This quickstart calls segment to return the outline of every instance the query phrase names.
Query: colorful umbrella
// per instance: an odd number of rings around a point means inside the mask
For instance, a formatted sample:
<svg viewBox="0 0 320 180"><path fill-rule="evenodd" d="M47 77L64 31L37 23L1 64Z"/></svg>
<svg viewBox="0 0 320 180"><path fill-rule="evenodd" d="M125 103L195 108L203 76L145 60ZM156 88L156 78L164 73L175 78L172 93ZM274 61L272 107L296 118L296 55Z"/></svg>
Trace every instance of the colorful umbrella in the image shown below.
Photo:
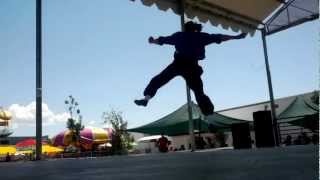
<svg viewBox="0 0 320 180"><path fill-rule="evenodd" d="M105 143L111 141L112 133L112 129L110 128L103 129L101 128L91 127L87 127L80 131L80 144L84 145L90 145L97 144L97 145ZM52 141L54 146L67 146L71 144L72 140L72 132L69 130L68 130L61 132L53 137Z"/></svg>
<svg viewBox="0 0 320 180"><path fill-rule="evenodd" d="M22 148L35 146L36 144L36 140L34 139L24 139L26 140L19 141L16 145L17 148ZM47 144L47 142L43 141L42 140L42 144Z"/></svg>

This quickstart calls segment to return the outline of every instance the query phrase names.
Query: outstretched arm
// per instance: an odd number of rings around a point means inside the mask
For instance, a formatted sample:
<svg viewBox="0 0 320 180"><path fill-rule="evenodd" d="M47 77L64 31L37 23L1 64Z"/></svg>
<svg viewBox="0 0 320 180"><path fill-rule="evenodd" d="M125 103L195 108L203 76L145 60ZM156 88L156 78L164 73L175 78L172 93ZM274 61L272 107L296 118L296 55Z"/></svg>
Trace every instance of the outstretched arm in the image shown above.
<svg viewBox="0 0 320 180"><path fill-rule="evenodd" d="M221 35L221 41L225 41L237 39L242 39L246 37L247 33L242 33L240 34L235 36L227 35Z"/></svg>
<svg viewBox="0 0 320 180"><path fill-rule="evenodd" d="M160 36L159 38L155 39L155 38L151 36L148 40L150 44L155 44L162 45L164 44L175 45L177 40L176 39L176 35L177 37L176 33L170 36L166 36L164 37Z"/></svg>
<svg viewBox="0 0 320 180"><path fill-rule="evenodd" d="M205 44L206 45L210 45L208 44L215 43L220 44L221 42L235 39L240 39L244 38L247 34L246 33L242 33L238 35L234 36L230 35L218 34L211 34L203 33L204 36L203 36Z"/></svg>
<svg viewBox="0 0 320 180"><path fill-rule="evenodd" d="M152 44L156 44L160 45L160 44L159 40L154 38L155 37L150 36L148 40L149 43Z"/></svg>

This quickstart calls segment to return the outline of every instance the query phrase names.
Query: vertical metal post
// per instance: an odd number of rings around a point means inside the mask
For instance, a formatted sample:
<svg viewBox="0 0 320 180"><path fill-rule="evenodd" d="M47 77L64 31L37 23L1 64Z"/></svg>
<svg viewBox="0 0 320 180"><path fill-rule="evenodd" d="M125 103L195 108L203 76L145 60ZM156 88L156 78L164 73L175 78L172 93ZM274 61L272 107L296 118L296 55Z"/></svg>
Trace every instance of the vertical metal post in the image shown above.
<svg viewBox="0 0 320 180"><path fill-rule="evenodd" d="M272 120L273 130L274 138L276 146L279 146L280 142L279 141L279 130L277 121L275 105L274 101L273 90L272 86L271 75L269 65L267 49L266 40L266 33L264 28L261 32L263 44L265 60L267 77L268 82L268 86L269 90L270 101Z"/></svg>
<svg viewBox="0 0 320 180"><path fill-rule="evenodd" d="M189 132L191 148L191 151L194 151L195 149L195 143L194 126L193 122L192 107L191 97L190 90L190 89L187 84L186 86L187 100L188 109L189 125ZM185 18L184 17L185 8L184 5L184 0L180 0L180 17L181 27L181 31L184 31Z"/></svg>
<svg viewBox="0 0 320 180"><path fill-rule="evenodd" d="M36 0L36 155L36 160L40 160L41 159L42 147L41 140L42 142L42 28L42 0Z"/></svg>

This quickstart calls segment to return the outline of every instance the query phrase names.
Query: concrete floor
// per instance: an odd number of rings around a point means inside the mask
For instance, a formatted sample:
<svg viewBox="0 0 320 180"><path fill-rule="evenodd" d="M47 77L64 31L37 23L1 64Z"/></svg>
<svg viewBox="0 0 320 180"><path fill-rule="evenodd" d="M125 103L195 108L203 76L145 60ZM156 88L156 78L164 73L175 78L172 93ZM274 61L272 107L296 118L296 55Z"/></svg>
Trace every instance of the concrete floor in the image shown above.
<svg viewBox="0 0 320 180"><path fill-rule="evenodd" d="M38 161L39 162L18 162L0 163L0 180L11 180L15 179L20 180L63 180L67 179L82 180L100 179L107 180L140 180L144 179L153 180L169 180L173 179L184 180L312 180L319 179L319 169L318 146L312 145L306 145L304 146L296 146L277 148L251 149L249 150L229 150L190 152L179 152L163 154L155 154L128 156L114 156L98 158L66 159Z"/></svg>

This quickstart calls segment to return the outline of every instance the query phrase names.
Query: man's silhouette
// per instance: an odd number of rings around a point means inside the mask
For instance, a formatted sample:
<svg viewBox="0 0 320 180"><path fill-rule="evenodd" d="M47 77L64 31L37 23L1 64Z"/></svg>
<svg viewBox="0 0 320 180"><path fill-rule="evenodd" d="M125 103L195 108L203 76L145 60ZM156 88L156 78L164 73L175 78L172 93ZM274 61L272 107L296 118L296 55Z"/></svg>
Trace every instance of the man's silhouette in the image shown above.
<svg viewBox="0 0 320 180"><path fill-rule="evenodd" d="M247 35L243 33L237 36L233 36L218 34L210 34L201 32L202 28L201 24L199 24L189 21L184 25L185 31L183 32L177 32L170 36L164 37L159 37L157 40L152 37L149 38L149 43L153 44L164 45L162 44L174 45L176 50L174 56L174 61L168 66L159 74L152 78L152 79L144 91L144 98L134 101L137 105L142 106L147 106L148 102L156 93L158 89L170 81L170 80L179 75L183 77L189 87L193 90L197 103L201 110L204 115L208 115L213 114L214 107L208 96L204 94L203 85L201 78L203 71L201 67L198 63L199 60L203 60L205 57L205 46L214 43L220 44L221 42L234 39L242 39Z"/></svg>

